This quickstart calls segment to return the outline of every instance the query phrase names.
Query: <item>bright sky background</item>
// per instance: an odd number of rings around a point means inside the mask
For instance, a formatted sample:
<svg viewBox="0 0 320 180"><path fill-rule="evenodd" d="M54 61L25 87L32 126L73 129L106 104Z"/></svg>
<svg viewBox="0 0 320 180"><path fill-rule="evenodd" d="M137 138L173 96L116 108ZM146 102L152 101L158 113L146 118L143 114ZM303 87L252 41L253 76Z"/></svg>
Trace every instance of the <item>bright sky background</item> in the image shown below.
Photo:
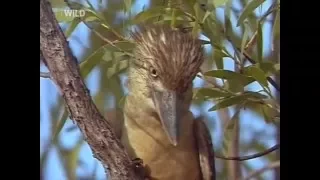
<svg viewBox="0 0 320 180"><path fill-rule="evenodd" d="M43 147L49 139L50 132L50 128L49 114L51 106L55 105L57 97L58 96L56 86L49 80L40 78L41 121L40 124L40 151L43 152ZM259 140L269 147L273 146L276 142L274 133L276 133L275 128L271 125L265 124L264 121L260 121L258 117L251 113L246 111L247 112L241 114L241 139L248 142L252 137L255 132L265 132L268 134L267 138ZM82 23L76 29L69 39L69 43L76 57L80 59L86 47L84 47L73 39L80 39L85 46L89 47L88 39L89 31ZM67 180L62 168L62 164L57 159L56 149L52 149L50 153L45 174L45 180ZM81 158L85 163L84 168L78 168L78 174L85 174L92 173L96 160L92 157L92 153L87 144L84 144L80 153ZM67 133L62 131L60 138L66 147L73 147L80 135L79 130ZM97 78L100 71L95 70L87 77L87 85L92 95L93 95L98 91ZM270 44L270 36L271 24L267 22L264 28L264 50L269 52ZM135 14L141 11L144 6L148 8L148 0L140 0L135 3L131 14ZM256 169L259 169L266 165L267 161L262 158L247 161ZM206 113L209 117L214 119L217 123L219 122L217 114L214 112L206 112L206 110L212 107L212 103L206 103L201 112L202 113ZM212 132L216 146L222 146L222 134L221 130L215 128L215 132ZM259 8L256 9L257 14L263 14L271 4L272 0L267 0L263 5L262 10ZM97 175L98 179L104 179L104 171L101 165L98 165L98 170ZM232 60L225 60L226 64L225 65L226 69L234 70ZM224 10L220 7L217 11L218 18L223 19ZM249 88L254 91L262 89L259 85L254 83ZM265 173L267 179L272 179L272 174L270 170L269 173ZM195 115L198 115L200 112L197 109L191 108ZM199 79L195 79L195 86L199 86L201 83ZM69 119L64 127L69 127L72 123ZM231 20L233 25L237 18L233 16ZM41 66L40 70L44 72L48 70ZM91 0L92 5L96 5L95 1ZM257 152L246 152L251 154ZM271 85L272 92L274 90ZM247 131L243 129L251 129ZM238 28L234 27L232 28L236 29Z"/></svg>

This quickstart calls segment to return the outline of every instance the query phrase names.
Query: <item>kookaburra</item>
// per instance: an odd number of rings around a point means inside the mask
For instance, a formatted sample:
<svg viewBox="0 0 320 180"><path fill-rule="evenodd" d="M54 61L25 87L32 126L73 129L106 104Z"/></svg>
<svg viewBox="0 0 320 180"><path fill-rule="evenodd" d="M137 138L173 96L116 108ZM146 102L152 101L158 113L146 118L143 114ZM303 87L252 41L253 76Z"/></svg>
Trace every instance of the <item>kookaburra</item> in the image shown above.
<svg viewBox="0 0 320 180"><path fill-rule="evenodd" d="M183 32L164 25L154 25L150 26L145 26L133 34L136 45L134 52L134 57L131 61L128 74L128 86L129 92L126 98L124 108L124 122L114 122L116 131L122 143L132 159L141 158L148 172L148 178L152 180L211 180L215 179L214 157L210 134L204 124L201 120L195 120L193 115L189 110L192 99L192 82L199 70L204 60L204 54L200 40L195 37L190 33Z"/></svg>

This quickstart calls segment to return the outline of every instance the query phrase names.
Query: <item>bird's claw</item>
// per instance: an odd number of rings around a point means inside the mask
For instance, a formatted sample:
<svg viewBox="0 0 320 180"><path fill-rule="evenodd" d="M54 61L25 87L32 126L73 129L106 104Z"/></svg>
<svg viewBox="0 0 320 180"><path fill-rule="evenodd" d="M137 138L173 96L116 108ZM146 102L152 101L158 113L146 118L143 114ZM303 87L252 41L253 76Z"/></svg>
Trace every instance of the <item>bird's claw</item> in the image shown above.
<svg viewBox="0 0 320 180"><path fill-rule="evenodd" d="M134 167L136 172L140 174L144 179L145 180L150 180L149 176L146 174L148 174L143 164L143 160L139 158L136 158L132 160L132 163Z"/></svg>

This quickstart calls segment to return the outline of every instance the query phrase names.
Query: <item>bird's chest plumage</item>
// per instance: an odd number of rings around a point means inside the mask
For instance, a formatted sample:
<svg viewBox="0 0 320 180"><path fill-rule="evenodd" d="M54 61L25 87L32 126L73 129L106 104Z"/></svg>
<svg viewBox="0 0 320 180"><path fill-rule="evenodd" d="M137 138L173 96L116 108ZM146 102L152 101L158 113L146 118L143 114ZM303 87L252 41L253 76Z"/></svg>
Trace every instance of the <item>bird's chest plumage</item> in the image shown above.
<svg viewBox="0 0 320 180"><path fill-rule="evenodd" d="M193 134L191 130L192 128L188 129L188 127L182 127L182 135L177 147L171 145L161 127L161 123L153 119L139 119L139 121L126 118L125 119L121 140L123 144L132 158L138 158L142 159L147 169L150 169L150 176L156 180L199 180L200 172L198 156L198 152L195 143ZM144 125L144 122L149 124Z"/></svg>

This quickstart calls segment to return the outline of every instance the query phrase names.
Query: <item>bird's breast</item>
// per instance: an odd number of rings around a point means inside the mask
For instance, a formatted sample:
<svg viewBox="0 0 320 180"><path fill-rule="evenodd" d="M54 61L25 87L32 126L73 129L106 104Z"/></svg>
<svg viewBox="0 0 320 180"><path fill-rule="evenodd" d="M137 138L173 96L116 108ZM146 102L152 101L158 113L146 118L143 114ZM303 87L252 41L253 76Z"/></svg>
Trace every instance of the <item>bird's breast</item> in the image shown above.
<svg viewBox="0 0 320 180"><path fill-rule="evenodd" d="M121 140L132 159L134 158L138 158L142 159L146 168L150 170L150 176L155 180L199 180L200 172L197 148L196 147L193 134L191 130L193 128L184 126L181 130L182 132L179 141L179 143L176 147L171 145L161 126L161 122L150 118L139 119L139 121L130 119L126 116L125 120ZM143 124L143 122L147 123L149 124Z"/></svg>

